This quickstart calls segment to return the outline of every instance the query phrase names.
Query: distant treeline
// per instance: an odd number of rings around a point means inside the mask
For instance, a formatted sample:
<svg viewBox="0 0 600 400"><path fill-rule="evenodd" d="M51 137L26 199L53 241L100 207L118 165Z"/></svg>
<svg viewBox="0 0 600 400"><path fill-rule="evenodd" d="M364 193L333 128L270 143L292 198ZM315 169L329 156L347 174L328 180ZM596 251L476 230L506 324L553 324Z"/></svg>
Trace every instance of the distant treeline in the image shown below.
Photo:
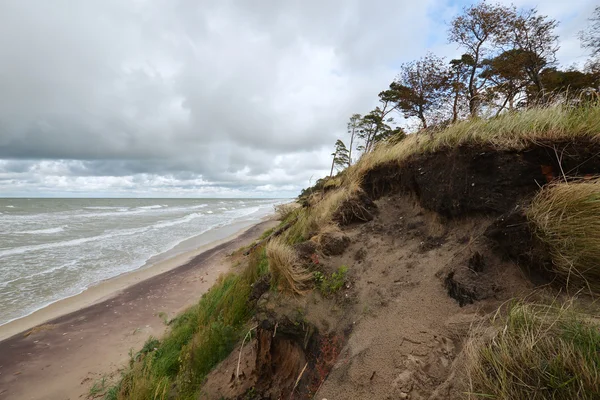
<svg viewBox="0 0 600 400"><path fill-rule="evenodd" d="M370 152L379 141L402 140L406 133L393 118L394 114L415 122L415 131L427 130L431 132L467 118L493 117L505 112L510 112L572 98L580 100L596 96L600 85L600 6L595 9L588 26L578 34L582 47L590 50L591 58L582 70L572 67L562 71L557 66L558 36L554 33L559 22L538 13L537 8L523 9L483 1L465 9L449 23L447 40L458 45L462 52L460 57L447 61L431 53L420 59L402 64L397 76L387 89L379 93L379 105L366 114L353 114L348 121L348 147L343 140L336 140L330 175L351 165L357 153Z"/></svg>

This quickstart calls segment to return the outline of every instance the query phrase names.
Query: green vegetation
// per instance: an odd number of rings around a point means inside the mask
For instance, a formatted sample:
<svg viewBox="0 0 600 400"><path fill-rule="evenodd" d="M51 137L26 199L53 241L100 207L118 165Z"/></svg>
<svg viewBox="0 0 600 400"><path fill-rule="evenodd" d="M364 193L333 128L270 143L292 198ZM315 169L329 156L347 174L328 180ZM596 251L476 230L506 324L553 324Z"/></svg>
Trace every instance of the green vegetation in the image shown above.
<svg viewBox="0 0 600 400"><path fill-rule="evenodd" d="M468 395L470 399L492 399L503 400L526 399L536 400L551 399L561 400L582 399L599 399L600 395L600 328L598 323L574 312L567 306L562 307L533 305L519 303L511 306L505 318L499 318L495 321L493 334L472 339L467 348L467 373L470 386Z"/></svg>
<svg viewBox="0 0 600 400"><path fill-rule="evenodd" d="M335 293L341 289L344 285L346 281L346 277L348 270L348 266L341 266L334 272L328 276L318 271L313 273L313 278L317 286L321 292L325 295L330 295Z"/></svg>
<svg viewBox="0 0 600 400"><path fill-rule="evenodd" d="M587 288L591 293L600 294L600 178L592 180L552 184L545 187L537 194L527 211L527 215L537 235L550 249L553 262L553 270L564 283L576 289Z"/></svg>
<svg viewBox="0 0 600 400"><path fill-rule="evenodd" d="M269 229L268 229L263 232L259 238L259 240L265 239L266 238L272 234L274 232L275 228L274 227Z"/></svg>
<svg viewBox="0 0 600 400"><path fill-rule="evenodd" d="M202 381L214 366L227 357L245 330L245 326L253 312L251 304L248 300L254 282L268 272L269 266L264 249L256 249L250 257L248 266L240 275L230 274L223 276L201 299L199 303L171 321L169 333L160 341L151 337L139 352L131 357L129 370L124 373L121 381L106 392L105 399L166 399L172 397L174 389L178 399L195 399Z"/></svg>
<svg viewBox="0 0 600 400"><path fill-rule="evenodd" d="M99 397L99 396L104 394L104 393L107 389L107 382L106 377L102 377L101 379L94 383L92 387L89 390L87 398L94 398Z"/></svg>

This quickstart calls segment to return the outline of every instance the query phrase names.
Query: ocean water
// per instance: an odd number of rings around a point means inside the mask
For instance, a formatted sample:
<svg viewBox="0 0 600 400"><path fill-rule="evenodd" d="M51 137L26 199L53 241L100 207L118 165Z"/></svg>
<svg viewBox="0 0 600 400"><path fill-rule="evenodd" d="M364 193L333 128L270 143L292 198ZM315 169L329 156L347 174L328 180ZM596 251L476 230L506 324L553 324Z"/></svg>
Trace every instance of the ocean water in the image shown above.
<svg viewBox="0 0 600 400"><path fill-rule="evenodd" d="M273 211L273 207L283 200L263 199L0 199L0 325L29 314L58 300L78 294L87 288L102 281L144 266L150 258L170 251L182 242L214 229L235 223L256 221Z"/></svg>

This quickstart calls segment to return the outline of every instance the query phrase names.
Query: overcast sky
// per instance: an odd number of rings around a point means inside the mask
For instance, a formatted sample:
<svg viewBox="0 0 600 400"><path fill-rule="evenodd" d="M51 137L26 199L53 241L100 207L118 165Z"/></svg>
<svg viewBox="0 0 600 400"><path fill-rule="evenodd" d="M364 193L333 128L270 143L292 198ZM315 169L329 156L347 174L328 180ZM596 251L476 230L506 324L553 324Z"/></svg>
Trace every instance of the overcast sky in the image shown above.
<svg viewBox="0 0 600 400"><path fill-rule="evenodd" d="M292 197L313 181L329 173L331 147L337 138L345 139L345 125L350 114L367 112L376 105L377 94L393 80L402 62L413 60L430 51L449 58L460 54L455 45L446 44L447 22L470 2L431 0L217 0L213 1L181 0L68 0L1 0L0 5L0 196L232 197ZM514 1L516 6L537 6L540 12L559 20L560 49L558 56L562 65L585 62L586 56L575 34L584 27L596 3L590 0Z"/></svg>

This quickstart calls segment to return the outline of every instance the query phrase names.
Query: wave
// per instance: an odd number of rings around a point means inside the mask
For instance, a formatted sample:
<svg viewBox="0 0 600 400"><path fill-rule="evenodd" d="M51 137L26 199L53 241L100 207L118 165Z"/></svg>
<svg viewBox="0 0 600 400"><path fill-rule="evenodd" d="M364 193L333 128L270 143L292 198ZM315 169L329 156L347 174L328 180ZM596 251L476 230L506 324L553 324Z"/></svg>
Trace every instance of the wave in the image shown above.
<svg viewBox="0 0 600 400"><path fill-rule="evenodd" d="M43 250L57 248L74 246L90 242L121 236L127 236L141 233L148 230L150 227L143 227L141 228L137 228L118 231L106 234L69 240L65 241L48 243L36 245L22 246L0 251L0 258L12 255L27 253L27 252Z"/></svg>
<svg viewBox="0 0 600 400"><path fill-rule="evenodd" d="M11 283L21 280L32 278L37 276L49 274L55 271L60 270L66 268L72 267L77 264L77 260L73 260L73 261L54 267L25 276L20 277L3 282L0 282L0 286L4 287Z"/></svg>
<svg viewBox="0 0 600 400"><path fill-rule="evenodd" d="M0 250L0 258L8 256L30 252L57 248L74 246L90 242L124 236L128 236L145 232L152 229L160 229L185 223L197 218L204 214L200 213L193 213L177 219L160 222L150 225L136 228L121 230L110 231L101 235L80 238L57 242L48 243L36 245L22 246L4 250ZM37 233L42 233L40 229Z"/></svg>
<svg viewBox="0 0 600 400"><path fill-rule="evenodd" d="M69 225L65 225L61 227L43 229L35 230L30 230L26 231L16 232L16 234L52 234L57 233L65 231L63 230Z"/></svg>
<svg viewBox="0 0 600 400"><path fill-rule="evenodd" d="M203 215L202 213L193 213L184 217L177 219L169 221L157 223L158 224L151 225L151 228L158 229L172 226L192 221L192 220L197 218Z"/></svg>
<svg viewBox="0 0 600 400"><path fill-rule="evenodd" d="M8 205L4 207L8 208L15 208L15 206L11 205Z"/></svg>
<svg viewBox="0 0 600 400"><path fill-rule="evenodd" d="M87 207L83 207L84 209L99 210L114 210L112 209L121 210L127 210L128 208L129 207L119 206L89 206Z"/></svg>
<svg viewBox="0 0 600 400"><path fill-rule="evenodd" d="M137 209L143 210L156 209L164 207L161 205L152 205L150 206L145 206L137 207Z"/></svg>

